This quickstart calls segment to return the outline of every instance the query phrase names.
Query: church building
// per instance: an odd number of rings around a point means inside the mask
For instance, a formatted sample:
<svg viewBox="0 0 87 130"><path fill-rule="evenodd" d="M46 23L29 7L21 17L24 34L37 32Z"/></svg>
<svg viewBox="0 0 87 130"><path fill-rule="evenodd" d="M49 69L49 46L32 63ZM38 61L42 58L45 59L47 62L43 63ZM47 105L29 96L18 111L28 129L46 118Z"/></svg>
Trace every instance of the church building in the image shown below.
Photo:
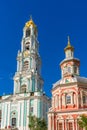
<svg viewBox="0 0 87 130"><path fill-rule="evenodd" d="M61 79L57 81L57 82L53 84L52 91L52 106L49 110L48 115L48 130L84 130L80 128L77 122L80 117L81 114L87 115L87 78L83 77L80 76L80 60L74 57L74 47L72 46L71 45L69 37L68 38L68 44L64 50L65 52L65 59L60 63L61 71Z"/></svg>
<svg viewBox="0 0 87 130"><path fill-rule="evenodd" d="M0 98L0 128L2 129L7 128L16 128L19 130L29 130L28 126L29 124L29 120L28 116L31 114L32 115L34 115L39 118L39 117L44 118L47 122L47 115L48 109L50 106L50 100L45 94L43 90L43 86L44 82L42 77L41 74L41 59L38 51L39 47L39 43L37 38L38 34L37 27L31 18L25 25L23 29L23 35L21 43L21 49L22 50L18 51L17 58L17 72L16 70L13 80L14 78L14 90L13 95L5 95Z"/></svg>

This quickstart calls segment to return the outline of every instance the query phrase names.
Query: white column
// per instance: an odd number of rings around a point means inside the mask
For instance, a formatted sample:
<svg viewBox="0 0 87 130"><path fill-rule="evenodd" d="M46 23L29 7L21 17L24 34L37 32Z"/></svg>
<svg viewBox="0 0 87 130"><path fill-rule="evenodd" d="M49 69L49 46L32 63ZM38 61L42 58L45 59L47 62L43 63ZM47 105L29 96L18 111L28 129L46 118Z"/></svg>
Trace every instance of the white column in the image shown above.
<svg viewBox="0 0 87 130"><path fill-rule="evenodd" d="M76 94L77 102L77 109L79 106L79 104L78 99L79 101L78 97L78 93Z"/></svg>
<svg viewBox="0 0 87 130"><path fill-rule="evenodd" d="M24 115L23 117L24 111L24 101L20 102L22 103L21 106L22 104L21 109L21 130L22 130L23 126L23 121Z"/></svg>
<svg viewBox="0 0 87 130"><path fill-rule="evenodd" d="M63 130L64 130L64 125L65 121L63 120L62 124L63 122Z"/></svg>
<svg viewBox="0 0 87 130"><path fill-rule="evenodd" d="M75 120L76 124L76 130L78 130L77 125L78 125L77 120L78 119Z"/></svg>
<svg viewBox="0 0 87 130"><path fill-rule="evenodd" d="M7 103L5 103L5 107L4 116L4 127L6 127L6 117L7 107Z"/></svg>
<svg viewBox="0 0 87 130"><path fill-rule="evenodd" d="M73 128L73 130L75 130L74 123L74 118L72 122Z"/></svg>
<svg viewBox="0 0 87 130"><path fill-rule="evenodd" d="M59 95L59 109L61 109L61 95Z"/></svg>
<svg viewBox="0 0 87 130"><path fill-rule="evenodd" d="M51 114L48 114L48 130L52 130L51 125L52 127L51 122Z"/></svg>
<svg viewBox="0 0 87 130"><path fill-rule="evenodd" d="M81 90L81 107L83 107L83 94Z"/></svg>
<svg viewBox="0 0 87 130"><path fill-rule="evenodd" d="M2 110L1 119L2 117L1 124L1 128L4 128L4 103L2 103Z"/></svg>
<svg viewBox="0 0 87 130"><path fill-rule="evenodd" d="M52 130L54 130L54 114L52 114Z"/></svg>
<svg viewBox="0 0 87 130"><path fill-rule="evenodd" d="M58 130L58 121L56 119L56 130Z"/></svg>
<svg viewBox="0 0 87 130"><path fill-rule="evenodd" d="M8 104L8 118L7 116L8 120L7 125L10 126L11 125L10 122L10 101Z"/></svg>
<svg viewBox="0 0 87 130"><path fill-rule="evenodd" d="M18 104L18 126L19 128L20 118L20 101Z"/></svg>
<svg viewBox="0 0 87 130"><path fill-rule="evenodd" d="M37 105L38 99L34 99L34 115L37 116Z"/></svg>
<svg viewBox="0 0 87 130"><path fill-rule="evenodd" d="M27 115L26 126L27 130L30 130L28 129L29 121L29 117L28 119L29 115L29 99L27 102Z"/></svg>

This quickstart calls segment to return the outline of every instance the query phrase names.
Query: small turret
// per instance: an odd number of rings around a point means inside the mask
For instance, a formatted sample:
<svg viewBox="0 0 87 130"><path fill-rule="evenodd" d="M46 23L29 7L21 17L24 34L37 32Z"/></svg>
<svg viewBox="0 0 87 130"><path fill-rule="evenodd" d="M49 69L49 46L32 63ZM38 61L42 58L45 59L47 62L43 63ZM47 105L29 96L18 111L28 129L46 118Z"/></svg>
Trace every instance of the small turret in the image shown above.
<svg viewBox="0 0 87 130"><path fill-rule="evenodd" d="M68 43L64 50L65 52L65 59L60 63L61 71L62 78L64 78L71 77L75 75L79 75L79 69L80 63L79 59L75 58L74 57L74 48L75 47L71 46L69 35L68 38Z"/></svg>
<svg viewBox="0 0 87 130"><path fill-rule="evenodd" d="M75 47L71 46L69 35L68 37L68 43L65 49L64 49L66 57L67 58L73 58L74 54L73 56L74 48Z"/></svg>

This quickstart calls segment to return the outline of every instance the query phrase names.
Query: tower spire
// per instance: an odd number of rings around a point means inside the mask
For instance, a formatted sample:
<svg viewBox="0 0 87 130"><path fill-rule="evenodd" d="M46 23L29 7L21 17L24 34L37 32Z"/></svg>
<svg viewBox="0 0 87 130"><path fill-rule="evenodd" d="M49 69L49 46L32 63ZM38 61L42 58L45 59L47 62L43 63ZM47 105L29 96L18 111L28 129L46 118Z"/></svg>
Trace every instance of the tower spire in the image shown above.
<svg viewBox="0 0 87 130"><path fill-rule="evenodd" d="M32 18L32 15L30 15L30 20L25 23L25 27L29 28L31 25L35 28L36 28L36 26Z"/></svg>
<svg viewBox="0 0 87 130"><path fill-rule="evenodd" d="M32 15L30 15L30 20L32 20Z"/></svg>
<svg viewBox="0 0 87 130"><path fill-rule="evenodd" d="M72 45L71 47L70 38L68 35L68 43L64 50L66 52L68 50L72 50L73 52L74 48Z"/></svg>
<svg viewBox="0 0 87 130"><path fill-rule="evenodd" d="M68 35L68 46L71 46L70 41L70 37Z"/></svg>

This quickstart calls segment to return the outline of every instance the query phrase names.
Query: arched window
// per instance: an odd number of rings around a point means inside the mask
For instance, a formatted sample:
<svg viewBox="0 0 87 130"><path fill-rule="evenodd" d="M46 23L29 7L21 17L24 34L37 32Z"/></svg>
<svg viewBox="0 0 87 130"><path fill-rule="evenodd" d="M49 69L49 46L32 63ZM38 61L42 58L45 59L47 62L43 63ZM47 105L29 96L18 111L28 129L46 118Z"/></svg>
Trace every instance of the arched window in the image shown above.
<svg viewBox="0 0 87 130"><path fill-rule="evenodd" d="M30 42L27 42L25 46L25 50L29 50L30 48Z"/></svg>
<svg viewBox="0 0 87 130"><path fill-rule="evenodd" d="M77 66L74 66L74 73L77 74Z"/></svg>
<svg viewBox="0 0 87 130"><path fill-rule="evenodd" d="M31 99L30 102L30 114L33 114L34 108L34 99Z"/></svg>
<svg viewBox="0 0 87 130"><path fill-rule="evenodd" d="M66 95L66 104L71 104L71 96L70 95Z"/></svg>
<svg viewBox="0 0 87 130"><path fill-rule="evenodd" d="M26 32L26 37L29 37L31 32L30 29L27 29Z"/></svg>
<svg viewBox="0 0 87 130"><path fill-rule="evenodd" d="M62 130L63 128L62 122L61 124L59 121L58 126L58 130Z"/></svg>
<svg viewBox="0 0 87 130"><path fill-rule="evenodd" d="M86 97L87 96L83 95L83 104L87 103L86 102Z"/></svg>
<svg viewBox="0 0 87 130"><path fill-rule="evenodd" d="M21 86L21 93L26 93L26 85L22 85L24 86Z"/></svg>
<svg viewBox="0 0 87 130"><path fill-rule="evenodd" d="M71 68L72 67L68 66L68 72L71 73Z"/></svg>
<svg viewBox="0 0 87 130"><path fill-rule="evenodd" d="M29 62L27 61L25 61L23 65L23 71L26 71L29 67Z"/></svg>
<svg viewBox="0 0 87 130"><path fill-rule="evenodd" d="M73 130L73 126L72 122L69 122L68 125L69 130Z"/></svg>
<svg viewBox="0 0 87 130"><path fill-rule="evenodd" d="M16 125L16 118L12 118L12 127L15 127Z"/></svg>

